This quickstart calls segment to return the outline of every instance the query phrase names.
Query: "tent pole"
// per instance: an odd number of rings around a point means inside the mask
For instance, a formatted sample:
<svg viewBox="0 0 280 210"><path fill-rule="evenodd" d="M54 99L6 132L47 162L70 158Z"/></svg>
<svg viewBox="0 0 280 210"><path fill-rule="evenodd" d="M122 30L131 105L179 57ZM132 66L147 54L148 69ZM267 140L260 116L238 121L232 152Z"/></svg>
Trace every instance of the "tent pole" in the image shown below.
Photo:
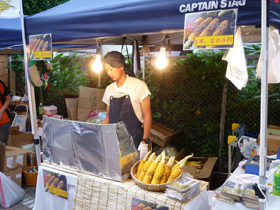
<svg viewBox="0 0 280 210"><path fill-rule="evenodd" d="M35 97L34 88L30 83L29 77L28 74L28 58L26 42L25 35L24 16L23 11L22 0L20 0L20 15L21 19L22 37L23 44L24 58L24 64L26 80L27 80L28 96L29 103L30 115L32 131L32 133L34 136L34 142L36 149L36 151L37 163L39 167L40 161L40 145L37 127L37 123L36 112Z"/></svg>
<svg viewBox="0 0 280 210"><path fill-rule="evenodd" d="M261 49L262 53L261 60L262 64L261 65L261 111L260 120L261 124L260 131L260 150L259 154L260 158L259 179L259 183L260 187L265 188L266 182L266 167L267 145L267 127L268 105L268 51L268 39L269 27L267 27L267 2L266 0L262 0L262 4L261 9L262 7L261 16L261 39L262 47ZM260 210L264 210L265 208L265 204L264 202L260 202Z"/></svg>

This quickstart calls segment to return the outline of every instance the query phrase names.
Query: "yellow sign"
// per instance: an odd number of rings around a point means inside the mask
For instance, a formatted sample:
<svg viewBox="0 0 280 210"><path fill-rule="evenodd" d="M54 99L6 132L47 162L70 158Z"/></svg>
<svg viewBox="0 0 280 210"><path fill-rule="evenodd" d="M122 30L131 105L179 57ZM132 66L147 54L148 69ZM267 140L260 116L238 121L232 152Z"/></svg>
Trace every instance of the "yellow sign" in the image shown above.
<svg viewBox="0 0 280 210"><path fill-rule="evenodd" d="M58 196L61 196L67 198L67 191L62 190L49 186L49 192L50 192Z"/></svg>
<svg viewBox="0 0 280 210"><path fill-rule="evenodd" d="M195 37L194 46L212 46L221 45L232 45L233 43L234 38L233 35L224 35L220 36L211 36Z"/></svg>
<svg viewBox="0 0 280 210"><path fill-rule="evenodd" d="M51 51L35 51L34 56L36 58L40 58L51 57Z"/></svg>

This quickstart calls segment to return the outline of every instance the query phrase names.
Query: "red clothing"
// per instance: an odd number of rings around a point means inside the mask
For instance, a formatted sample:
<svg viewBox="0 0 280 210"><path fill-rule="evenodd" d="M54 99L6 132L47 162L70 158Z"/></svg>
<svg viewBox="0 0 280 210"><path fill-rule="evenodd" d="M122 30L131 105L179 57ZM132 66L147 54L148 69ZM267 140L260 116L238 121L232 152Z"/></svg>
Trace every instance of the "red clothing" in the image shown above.
<svg viewBox="0 0 280 210"><path fill-rule="evenodd" d="M7 86L0 80L0 110L5 102L5 99L4 98L11 93ZM0 125L2 125L8 123L10 120L9 116L10 114L9 108L8 108L3 112L2 117L2 119L0 121Z"/></svg>

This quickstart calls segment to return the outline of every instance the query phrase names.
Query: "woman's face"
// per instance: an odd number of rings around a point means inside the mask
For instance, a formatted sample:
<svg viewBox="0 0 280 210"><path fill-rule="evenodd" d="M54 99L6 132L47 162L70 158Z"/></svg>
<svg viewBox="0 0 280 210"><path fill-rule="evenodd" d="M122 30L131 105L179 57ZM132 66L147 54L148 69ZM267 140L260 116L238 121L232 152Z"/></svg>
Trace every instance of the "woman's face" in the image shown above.
<svg viewBox="0 0 280 210"><path fill-rule="evenodd" d="M109 64L105 63L104 68L109 77L114 81L117 81L122 77L124 68L123 66L118 68L111 67Z"/></svg>

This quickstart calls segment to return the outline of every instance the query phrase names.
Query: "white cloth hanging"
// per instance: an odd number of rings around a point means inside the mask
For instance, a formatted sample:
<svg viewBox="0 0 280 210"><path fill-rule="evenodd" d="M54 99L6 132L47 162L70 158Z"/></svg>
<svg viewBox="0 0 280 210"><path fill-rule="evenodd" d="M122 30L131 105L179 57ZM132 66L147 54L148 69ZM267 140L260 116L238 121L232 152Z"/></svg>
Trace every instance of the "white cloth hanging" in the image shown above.
<svg viewBox="0 0 280 210"><path fill-rule="evenodd" d="M241 30L239 26L238 28L235 35L234 42L234 48L228 49L225 53L222 59L228 62L226 74L226 77L240 90L247 85L248 79L247 64L245 56L244 48L241 34Z"/></svg>
<svg viewBox="0 0 280 210"><path fill-rule="evenodd" d="M280 40L279 33L277 29L271 29L269 34L268 53L268 83L272 84L279 83L280 83L280 68L279 64L280 56ZM261 78L261 58L262 54L261 52L259 59L256 71L257 71L256 77Z"/></svg>

